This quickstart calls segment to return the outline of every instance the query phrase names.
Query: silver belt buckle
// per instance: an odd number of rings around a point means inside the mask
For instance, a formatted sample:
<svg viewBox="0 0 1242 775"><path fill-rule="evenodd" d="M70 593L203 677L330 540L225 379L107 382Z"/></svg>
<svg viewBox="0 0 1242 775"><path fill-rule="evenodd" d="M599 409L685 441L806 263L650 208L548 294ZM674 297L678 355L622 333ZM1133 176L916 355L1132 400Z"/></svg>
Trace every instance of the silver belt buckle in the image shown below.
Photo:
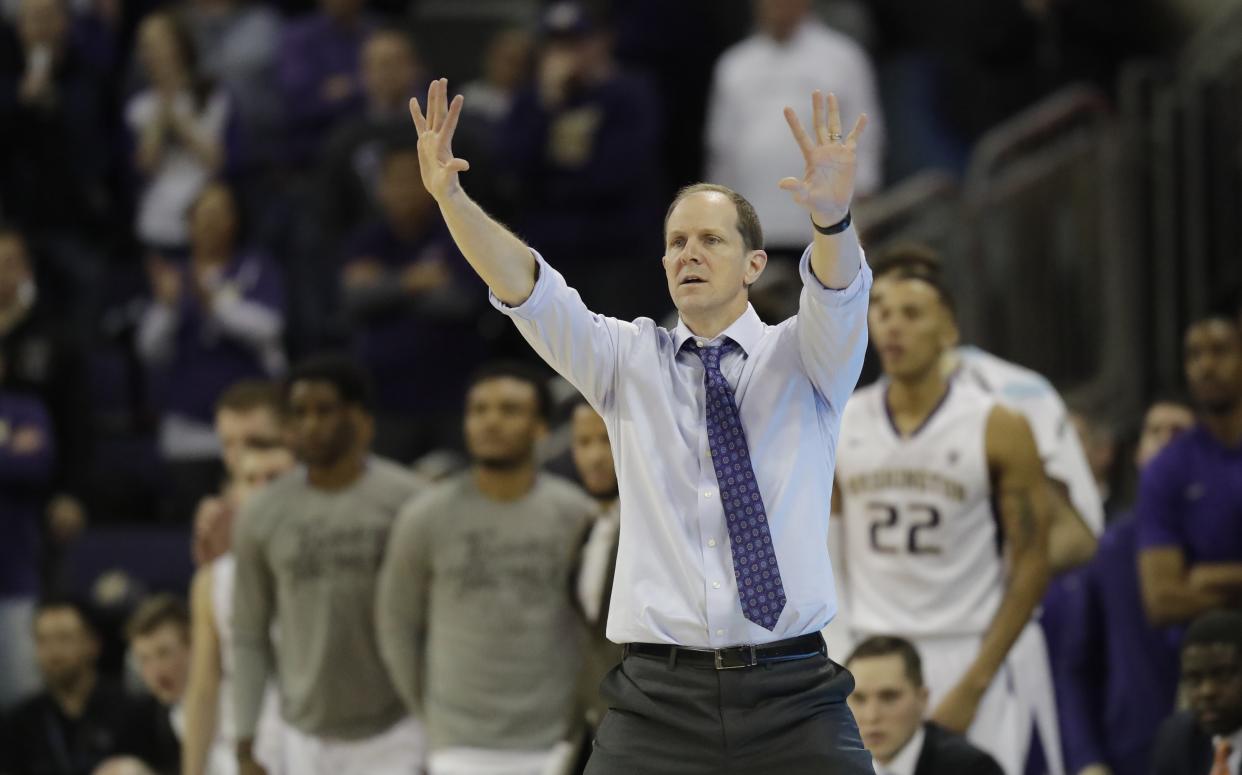
<svg viewBox="0 0 1242 775"><path fill-rule="evenodd" d="M750 645L739 648L749 649L749 660L745 663L728 665L724 663L723 653L728 649L718 649L714 651L715 670L723 670L742 669L756 666L758 663L757 659L756 646Z"/></svg>

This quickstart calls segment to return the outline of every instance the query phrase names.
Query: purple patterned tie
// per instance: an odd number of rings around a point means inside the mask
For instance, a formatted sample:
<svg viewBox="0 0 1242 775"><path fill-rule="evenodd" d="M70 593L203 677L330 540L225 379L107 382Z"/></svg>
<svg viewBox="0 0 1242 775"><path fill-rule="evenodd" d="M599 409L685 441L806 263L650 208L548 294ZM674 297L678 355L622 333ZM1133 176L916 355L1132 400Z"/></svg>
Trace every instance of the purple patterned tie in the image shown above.
<svg viewBox="0 0 1242 775"><path fill-rule="evenodd" d="M700 347L693 338L686 344L703 361L705 373L706 420L709 444L729 534L734 570L743 612L746 618L770 631L774 630L786 600L764 507L755 477L734 393L720 370L720 359L739 348L737 343L726 338L719 347Z"/></svg>

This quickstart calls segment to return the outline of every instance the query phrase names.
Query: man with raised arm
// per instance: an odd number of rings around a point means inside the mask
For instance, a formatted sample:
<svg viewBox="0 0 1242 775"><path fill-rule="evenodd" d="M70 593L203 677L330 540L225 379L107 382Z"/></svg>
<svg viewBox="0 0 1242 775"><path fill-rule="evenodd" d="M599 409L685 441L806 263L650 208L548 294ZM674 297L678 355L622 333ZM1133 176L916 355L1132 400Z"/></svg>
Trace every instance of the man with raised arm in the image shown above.
<svg viewBox="0 0 1242 775"><path fill-rule="evenodd" d="M784 113L807 164L803 176L779 182L809 214L807 234L814 238L799 264L804 286L797 315L776 326L764 325L748 302L748 291L767 265L760 226L751 203L725 187L699 183L678 193L665 218L663 263L667 284L681 319L671 331L644 317L628 322L591 313L558 272L467 197L458 179L470 164L454 156L451 144L463 97L449 101L446 80L432 83L425 108L412 101L423 178L463 255L491 289L493 301L541 356L580 391L605 420L616 453L622 527L607 637L624 646L625 659L605 679L601 688L610 710L596 734L588 775L667 773L872 773L872 765L845 700L854 683L846 670L828 659L820 633L838 607L826 545L832 476L841 413L858 377L866 343L866 313L871 277L850 220L857 147L865 116L844 136L835 97L814 93L811 135L791 107Z"/></svg>

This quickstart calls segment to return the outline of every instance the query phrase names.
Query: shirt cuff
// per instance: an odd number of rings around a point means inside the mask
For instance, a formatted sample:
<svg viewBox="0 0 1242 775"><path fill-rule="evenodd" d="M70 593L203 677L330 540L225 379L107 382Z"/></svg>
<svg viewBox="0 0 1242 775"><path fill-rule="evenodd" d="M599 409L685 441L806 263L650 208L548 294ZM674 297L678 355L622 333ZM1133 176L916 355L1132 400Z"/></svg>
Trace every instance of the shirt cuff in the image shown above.
<svg viewBox="0 0 1242 775"><path fill-rule="evenodd" d="M536 261L536 279L534 287L526 300L515 306L508 305L497 297L489 287L489 300L493 307L507 316L525 319L532 319L536 317L545 301L552 293L552 287L558 279L563 284L564 280L543 258L539 252L530 247L532 254Z"/></svg>
<svg viewBox="0 0 1242 775"><path fill-rule="evenodd" d="M872 272L866 260L865 253L860 246L860 268L848 286L843 289L834 289L826 287L813 272L810 263L813 245L808 245L799 263L799 270L804 286L822 305L839 307L851 303L860 294L869 294L872 283Z"/></svg>

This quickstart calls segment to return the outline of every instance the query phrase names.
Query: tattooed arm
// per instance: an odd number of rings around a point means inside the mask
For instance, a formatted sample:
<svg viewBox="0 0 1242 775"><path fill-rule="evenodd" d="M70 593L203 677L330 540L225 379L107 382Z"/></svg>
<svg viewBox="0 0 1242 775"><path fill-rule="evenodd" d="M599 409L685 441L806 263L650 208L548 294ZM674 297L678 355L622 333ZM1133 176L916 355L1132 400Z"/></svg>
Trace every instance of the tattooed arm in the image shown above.
<svg viewBox="0 0 1242 775"><path fill-rule="evenodd" d="M1044 473L1031 430L1022 416L998 406L991 412L986 429L986 450L994 486L1000 506L1008 571L1007 588L997 613L985 634L976 657L958 684L936 708L932 718L952 730L964 733L971 723L979 702L1043 596L1049 580L1048 541L1050 506Z"/></svg>

